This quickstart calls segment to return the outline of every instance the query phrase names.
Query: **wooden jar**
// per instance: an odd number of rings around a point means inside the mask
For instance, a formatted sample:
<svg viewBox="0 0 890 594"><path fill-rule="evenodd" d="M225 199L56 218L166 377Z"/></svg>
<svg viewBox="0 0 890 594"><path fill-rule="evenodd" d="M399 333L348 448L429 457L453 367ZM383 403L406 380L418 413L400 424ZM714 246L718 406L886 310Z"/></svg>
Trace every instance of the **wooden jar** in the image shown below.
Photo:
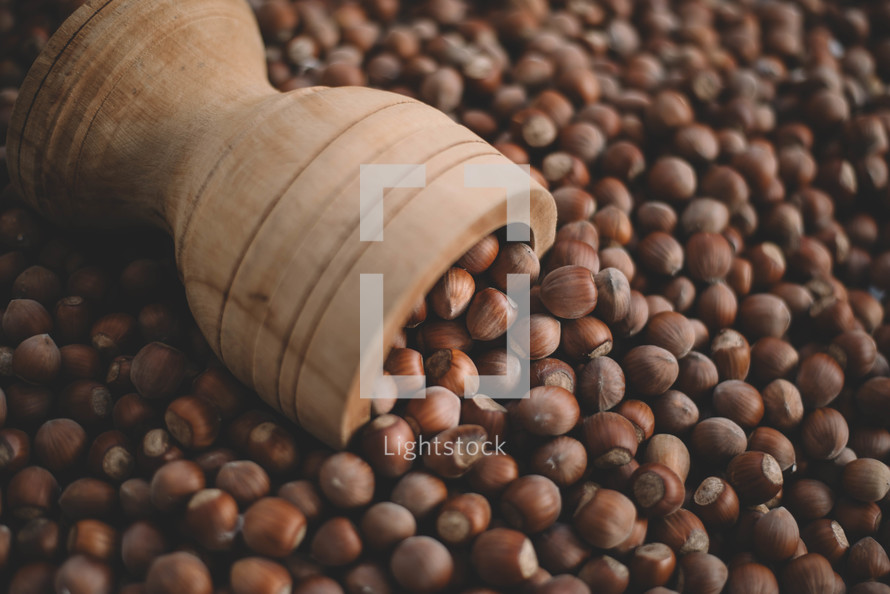
<svg viewBox="0 0 890 594"><path fill-rule="evenodd" d="M357 87L304 89L282 94L267 82L263 44L251 11L245 0L92 0L75 12L53 36L29 72L13 112L7 147L11 178L28 203L55 222L64 225L118 227L143 223L166 229L174 238L177 263L194 318L217 355L241 381L254 388L263 399L330 445L341 448L369 415L370 401L359 396L359 288L361 273L384 274L384 328L367 349L384 349L419 300L453 261L484 235L508 223L505 189L464 187L465 164L509 162L482 139L429 106L397 94ZM384 242L359 240L361 164L425 164L426 187L389 189L384 198ZM531 180L531 241L539 255L551 245L555 231L555 207L548 192Z"/></svg>

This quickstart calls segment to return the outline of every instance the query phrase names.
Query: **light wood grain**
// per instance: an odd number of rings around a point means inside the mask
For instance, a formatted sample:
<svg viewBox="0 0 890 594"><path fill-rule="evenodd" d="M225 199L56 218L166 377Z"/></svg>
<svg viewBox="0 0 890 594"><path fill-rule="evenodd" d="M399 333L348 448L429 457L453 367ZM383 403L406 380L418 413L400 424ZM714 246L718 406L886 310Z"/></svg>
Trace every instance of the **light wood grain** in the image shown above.
<svg viewBox="0 0 890 594"><path fill-rule="evenodd" d="M27 201L58 224L85 226L153 225L170 231L192 313L216 353L240 380L255 388L262 398L332 446L343 447L369 415L369 400L359 399L359 274L384 274L385 308L384 341L388 343L415 304L452 262L481 237L507 223L505 190L463 188L464 164L508 162L489 145L433 108L399 95L363 88L316 88L281 94L266 81L263 45L250 9L243 0L93 0L77 11L54 35L28 75L13 113L7 147L11 177ZM385 194L385 242L359 241L359 165L373 163L425 163L427 188L393 190ZM553 242L556 211L549 193L532 181L533 246L541 254Z"/></svg>

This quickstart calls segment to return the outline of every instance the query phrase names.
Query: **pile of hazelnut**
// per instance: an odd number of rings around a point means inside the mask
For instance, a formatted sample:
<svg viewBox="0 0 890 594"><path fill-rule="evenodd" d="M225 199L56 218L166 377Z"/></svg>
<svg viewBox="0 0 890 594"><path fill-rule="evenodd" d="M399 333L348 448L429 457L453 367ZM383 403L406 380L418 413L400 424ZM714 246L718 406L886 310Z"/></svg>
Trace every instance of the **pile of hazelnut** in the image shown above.
<svg viewBox="0 0 890 594"><path fill-rule="evenodd" d="M528 244L507 241L503 229L482 239L442 276L413 313L385 361L390 376L426 376L424 399L375 398L373 416L346 452L332 452L269 409L224 371L197 330L187 308L168 240L152 235L73 234L53 228L19 204L11 187L0 195L0 588L12 594L51 592L74 594L493 593L890 594L890 522L882 519L890 497L890 327L883 312L890 283L890 87L890 2L807 0L501 0L487 4L452 0L251 0L266 42L270 81L283 91L314 85L370 85L419 98L446 112L520 164L553 193L559 214L556 243L540 260ZM48 36L79 0L0 1L0 138L4 138L17 87ZM530 316L522 317L505 290L509 273L528 274L532 284ZM530 360L531 389L523 400L498 399L520 383L520 355ZM507 329L528 329L528 351L517 355ZM500 378L488 393L479 393L479 374ZM8 182L0 146L0 188Z"/></svg>

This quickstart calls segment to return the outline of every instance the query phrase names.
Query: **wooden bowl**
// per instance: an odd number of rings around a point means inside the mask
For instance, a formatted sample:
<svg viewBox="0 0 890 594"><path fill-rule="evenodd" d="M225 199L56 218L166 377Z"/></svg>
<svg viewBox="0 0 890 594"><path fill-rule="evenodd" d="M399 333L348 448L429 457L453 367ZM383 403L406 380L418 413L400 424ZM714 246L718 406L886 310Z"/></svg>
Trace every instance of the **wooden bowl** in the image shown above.
<svg viewBox="0 0 890 594"><path fill-rule="evenodd" d="M92 0L76 11L50 40L26 77L16 104L8 133L7 156L12 181L29 203L57 224L108 227L147 224L166 229L174 238L177 263L193 315L216 354L239 379L256 390L264 400L334 447L342 447L370 414L370 400L359 396L359 374L377 374L366 361L382 360L384 350L416 304L450 264L487 233L523 218L507 214L505 189L464 187L464 166L471 164L506 164L510 162L483 140L435 109L401 95L358 87L304 89L280 94L267 82L263 44L250 7L242 0ZM395 188L384 192L384 241L361 241L360 170L365 164L424 164L425 188ZM360 342L360 274L380 273L384 280L384 323L363 348ZM555 231L555 209L551 195L531 180L531 243L539 255L551 245Z"/></svg>

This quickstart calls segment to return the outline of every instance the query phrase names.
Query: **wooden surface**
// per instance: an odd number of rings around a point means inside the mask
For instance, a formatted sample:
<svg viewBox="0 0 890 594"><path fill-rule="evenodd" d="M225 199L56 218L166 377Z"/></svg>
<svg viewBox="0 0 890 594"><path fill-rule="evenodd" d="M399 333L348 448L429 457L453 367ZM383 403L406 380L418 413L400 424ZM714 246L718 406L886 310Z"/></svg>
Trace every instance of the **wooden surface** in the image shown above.
<svg viewBox="0 0 890 594"><path fill-rule="evenodd" d="M363 88L315 88L281 94L266 81L263 45L248 5L242 0L92 0L76 12L52 38L27 77L14 110L7 143L11 177L28 202L59 224L110 227L143 222L169 230L174 238L178 265L193 315L214 350L239 379L256 389L263 399L334 447L342 447L369 415L369 400L358 398L360 273L384 274L386 344L443 271L481 237L507 223L505 190L463 188L464 164L508 162L494 148L435 109L400 95ZM373 163L423 163L426 167L426 188L388 190L384 202L384 242L359 241L359 165ZM549 194L532 181L532 242L539 254L553 243L556 209Z"/></svg>

